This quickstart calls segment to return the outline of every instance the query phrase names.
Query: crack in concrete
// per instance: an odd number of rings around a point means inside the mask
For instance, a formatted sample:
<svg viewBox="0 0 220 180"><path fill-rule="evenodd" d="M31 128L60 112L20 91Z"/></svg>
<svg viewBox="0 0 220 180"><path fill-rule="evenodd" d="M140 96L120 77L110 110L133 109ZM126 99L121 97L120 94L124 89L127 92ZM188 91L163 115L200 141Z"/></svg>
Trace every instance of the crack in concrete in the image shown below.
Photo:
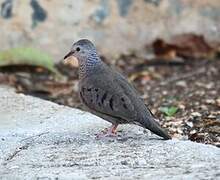
<svg viewBox="0 0 220 180"><path fill-rule="evenodd" d="M38 134L25 138L20 141L20 142L24 142L24 141L32 139L36 137L39 137L46 134L49 134L49 132L44 132L39 134Z"/></svg>
<svg viewBox="0 0 220 180"><path fill-rule="evenodd" d="M24 144L18 147L16 147L14 151L4 158L5 160L3 161L6 161L1 164L6 165L7 165L7 162L11 160L16 156L23 150L27 150L33 143L33 141L29 142L27 142ZM33 140L33 138L42 136L43 135L50 133L48 132L45 132L38 134L25 138L20 141L20 143L28 140Z"/></svg>
<svg viewBox="0 0 220 180"><path fill-rule="evenodd" d="M13 159L17 154L23 150L29 149L27 148L31 145L28 143L26 144L25 144L16 148L13 152L14 153L9 154L8 157L5 158L5 161L9 161ZM6 163L6 162L2 164L4 165L8 164Z"/></svg>

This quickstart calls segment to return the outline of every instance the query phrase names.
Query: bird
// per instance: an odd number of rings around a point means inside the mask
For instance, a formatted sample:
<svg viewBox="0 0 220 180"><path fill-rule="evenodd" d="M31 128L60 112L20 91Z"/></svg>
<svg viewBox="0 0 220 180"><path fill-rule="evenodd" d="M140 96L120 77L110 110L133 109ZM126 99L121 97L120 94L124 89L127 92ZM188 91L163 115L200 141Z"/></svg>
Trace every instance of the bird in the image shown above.
<svg viewBox="0 0 220 180"><path fill-rule="evenodd" d="M80 39L72 45L70 50L64 58L65 61L69 59L77 59L79 66L79 96L82 103L85 106L86 110L94 114L111 123L113 125L101 134L104 136L112 136L116 135L116 130L119 124L134 124L142 127L149 130L155 134L161 137L165 140L171 139L171 137L166 130L162 128L158 122L155 116L145 104L143 99L139 95L138 91L127 80L124 76L111 67L106 64L100 57L94 44L90 40L86 39ZM75 58L68 58L73 57Z"/></svg>

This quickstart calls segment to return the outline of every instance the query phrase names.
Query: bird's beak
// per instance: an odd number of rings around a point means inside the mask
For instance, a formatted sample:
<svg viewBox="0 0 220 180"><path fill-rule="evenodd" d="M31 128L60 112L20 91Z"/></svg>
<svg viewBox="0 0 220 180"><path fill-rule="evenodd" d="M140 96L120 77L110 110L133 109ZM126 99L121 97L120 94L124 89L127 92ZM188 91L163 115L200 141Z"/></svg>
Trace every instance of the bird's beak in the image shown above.
<svg viewBox="0 0 220 180"><path fill-rule="evenodd" d="M71 51L64 56L64 60L73 55L74 53L74 51Z"/></svg>
<svg viewBox="0 0 220 180"><path fill-rule="evenodd" d="M65 55L64 60L64 64L70 65L70 66L74 67L78 67L79 65L78 59L77 58L73 56L74 52L75 51L70 51L69 53Z"/></svg>

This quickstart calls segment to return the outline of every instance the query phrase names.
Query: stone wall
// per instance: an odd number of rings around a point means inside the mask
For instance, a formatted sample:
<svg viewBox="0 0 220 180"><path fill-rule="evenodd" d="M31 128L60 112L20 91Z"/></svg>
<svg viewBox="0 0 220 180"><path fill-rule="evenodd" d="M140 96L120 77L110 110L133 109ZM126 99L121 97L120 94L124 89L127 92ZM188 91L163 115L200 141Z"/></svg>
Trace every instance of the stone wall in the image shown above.
<svg viewBox="0 0 220 180"><path fill-rule="evenodd" d="M145 44L150 42L157 37L169 38L171 35L186 32L194 32L200 34L205 34L206 38L210 40L215 40L220 39L220 0L125 0L35 0L0 0L0 38L1 36L0 50L20 46L30 46L40 48L52 54L55 60L60 60L69 49L71 44L76 40L80 38L89 38L96 43L101 52L111 56L115 56L119 53L123 52L125 53L132 49L137 49L142 48Z"/></svg>

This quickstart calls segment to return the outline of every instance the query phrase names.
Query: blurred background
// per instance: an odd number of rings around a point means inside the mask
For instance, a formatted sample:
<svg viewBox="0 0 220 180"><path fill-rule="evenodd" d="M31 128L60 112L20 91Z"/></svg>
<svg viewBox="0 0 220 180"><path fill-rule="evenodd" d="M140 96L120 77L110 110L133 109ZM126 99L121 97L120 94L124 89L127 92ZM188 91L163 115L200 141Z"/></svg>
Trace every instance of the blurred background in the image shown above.
<svg viewBox="0 0 220 180"><path fill-rule="evenodd" d="M46 0L0 0L1 8L0 28L1 40L0 48L3 49L20 46L32 46L44 50L52 55L55 60L62 58L64 54L68 51L72 43L80 38L89 38L96 44L101 53L111 56L116 56L119 54L143 48L146 44L150 43L159 37L168 40L174 35L184 33L190 33L203 34L209 40L216 40L220 38L220 4L219 0L143 0L69 0L62 1Z"/></svg>
<svg viewBox="0 0 220 180"><path fill-rule="evenodd" d="M210 143L220 147L220 65L219 61L220 55L220 0L79 0L67 0L63 1L47 0L0 0L0 83L15 87L16 91L35 96L72 107L82 108L77 95L78 85L78 80L77 68L63 63L62 58L69 50L72 44L81 38L87 38L93 41L104 61L122 73L133 83L154 113L161 118L161 124L168 129L173 136L179 138L184 138L203 143Z"/></svg>

